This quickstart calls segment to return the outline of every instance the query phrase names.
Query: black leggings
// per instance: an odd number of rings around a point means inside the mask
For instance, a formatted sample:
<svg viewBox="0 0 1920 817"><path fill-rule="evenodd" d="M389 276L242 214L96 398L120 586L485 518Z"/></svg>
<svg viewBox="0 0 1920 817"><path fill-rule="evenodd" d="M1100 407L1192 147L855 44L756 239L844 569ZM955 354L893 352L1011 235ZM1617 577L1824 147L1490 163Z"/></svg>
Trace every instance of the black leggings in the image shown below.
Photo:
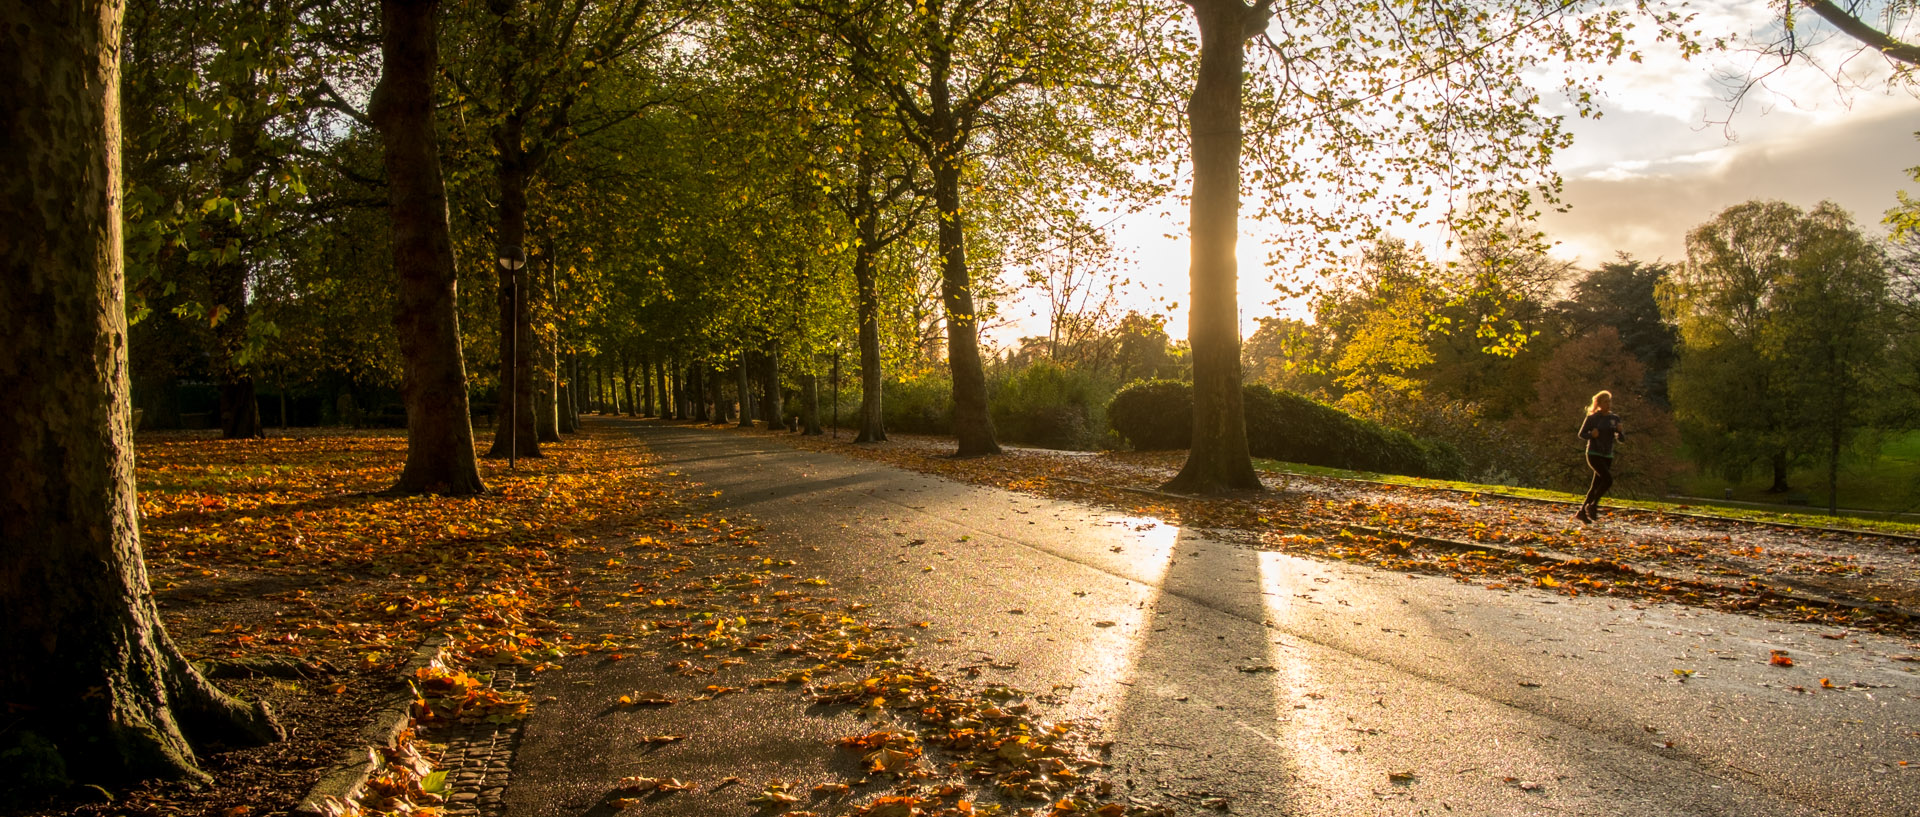
<svg viewBox="0 0 1920 817"><path fill-rule="evenodd" d="M1611 457L1588 454L1586 458L1587 463L1594 473L1585 501L1586 505L1595 507L1612 485L1613 479L1611 472L1613 461Z"/></svg>

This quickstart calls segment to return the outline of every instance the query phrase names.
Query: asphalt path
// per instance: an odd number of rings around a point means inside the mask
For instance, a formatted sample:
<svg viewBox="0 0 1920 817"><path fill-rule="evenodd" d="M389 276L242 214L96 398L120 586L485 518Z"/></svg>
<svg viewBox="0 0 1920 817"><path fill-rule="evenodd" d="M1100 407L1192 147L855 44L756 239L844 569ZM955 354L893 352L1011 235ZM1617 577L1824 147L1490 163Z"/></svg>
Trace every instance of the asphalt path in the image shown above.
<svg viewBox="0 0 1920 817"><path fill-rule="evenodd" d="M1710 815L1920 815L1920 664L1895 659L1920 648L1898 640L1669 605L1483 586L1249 549L1145 517L930 477L855 458L796 450L760 434L656 423L606 422L599 433L631 433L661 458L663 470L713 490L712 511L761 524L770 555L786 555L885 619L929 622L912 657L956 672L972 666L988 681L1044 694L1057 718L1082 720L1112 744L1108 773L1123 797L1205 815L1204 799L1226 798L1233 813L1263 815L1445 814ZM767 779L826 782L852 770L825 742L860 730L857 718L762 695L727 695L703 710L609 711L610 692L666 682L636 662L579 664L542 678L506 799L513 817L615 813L607 795L620 775L643 774L705 781L702 794L656 796L640 806L645 814L755 814L747 801ZM697 738L650 750L637 737L678 730ZM1770 665L1772 650L1787 651L1795 666ZM822 814L846 811L846 804L814 803Z"/></svg>

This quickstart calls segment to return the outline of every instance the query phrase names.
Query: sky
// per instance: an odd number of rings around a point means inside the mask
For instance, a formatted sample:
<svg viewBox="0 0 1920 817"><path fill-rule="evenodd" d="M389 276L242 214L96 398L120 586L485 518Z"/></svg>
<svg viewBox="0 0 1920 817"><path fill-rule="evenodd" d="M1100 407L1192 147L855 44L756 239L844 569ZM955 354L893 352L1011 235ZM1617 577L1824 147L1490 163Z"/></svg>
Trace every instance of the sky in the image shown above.
<svg viewBox="0 0 1920 817"><path fill-rule="evenodd" d="M1884 60L1871 54L1845 59L1858 45L1835 36L1812 51L1825 66L1841 65L1864 88L1840 93L1830 75L1805 65L1774 73L1736 108L1729 103L1722 75L1747 75L1755 57L1737 50L1683 60L1668 46L1644 44L1642 64L1622 63L1607 68L1601 86L1604 116L1597 120L1570 120L1576 144L1556 157L1555 167L1565 181L1563 198L1570 212L1546 214L1539 224L1560 257L1593 267L1624 251L1640 259L1683 261L1685 233L1727 207L1755 198L1782 200L1804 208L1831 198L1876 236L1882 212L1895 204L1896 190L1920 191L1907 170L1920 164L1920 100L1902 91L1886 91ZM1169 315L1169 332L1178 339L1186 334L1187 258L1183 205L1171 199L1109 226L1109 237L1127 259L1122 273L1136 282L1123 298L1123 307ZM1281 312L1302 314L1301 303L1275 302L1279 295L1264 278L1260 225L1243 222L1240 248L1242 333L1251 333L1257 318ZM1702 29L1761 37L1774 17L1765 0L1716 0L1692 4ZM1004 305L1008 323L989 332L989 340L1004 345L1019 336L1046 333L1044 300L1028 297Z"/></svg>

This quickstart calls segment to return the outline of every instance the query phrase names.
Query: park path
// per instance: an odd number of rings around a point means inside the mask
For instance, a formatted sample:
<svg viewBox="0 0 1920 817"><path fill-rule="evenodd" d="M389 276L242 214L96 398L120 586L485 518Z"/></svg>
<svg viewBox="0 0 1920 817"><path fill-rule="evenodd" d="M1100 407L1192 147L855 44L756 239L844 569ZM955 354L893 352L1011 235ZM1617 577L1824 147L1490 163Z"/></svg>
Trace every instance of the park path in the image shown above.
<svg viewBox="0 0 1920 817"><path fill-rule="evenodd" d="M1200 815L1221 797L1234 813L1270 815L1416 814L1887 815L1920 812L1920 676L1893 656L1915 651L1898 640L1674 606L1527 591L1495 592L1443 578L1407 575L1235 546L1153 519L955 482L828 453L797 451L764 436L656 423L603 420L598 429L634 434L673 476L705 486L714 512L756 521L770 556L789 558L894 622L926 622L914 659L1036 693L1059 717L1090 721L1111 745L1108 774L1122 795ZM766 780L823 781L844 770L825 741L858 730L857 716L748 694L727 696L704 710L606 711L607 690L676 683L651 664L577 659L542 677L506 797L510 816L611 814L605 795L619 776L651 773L708 783L697 792L648 799L640 814L756 814L748 800ZM691 738L651 749L640 738L671 731ZM1769 666L1772 650L1788 651L1796 666Z"/></svg>

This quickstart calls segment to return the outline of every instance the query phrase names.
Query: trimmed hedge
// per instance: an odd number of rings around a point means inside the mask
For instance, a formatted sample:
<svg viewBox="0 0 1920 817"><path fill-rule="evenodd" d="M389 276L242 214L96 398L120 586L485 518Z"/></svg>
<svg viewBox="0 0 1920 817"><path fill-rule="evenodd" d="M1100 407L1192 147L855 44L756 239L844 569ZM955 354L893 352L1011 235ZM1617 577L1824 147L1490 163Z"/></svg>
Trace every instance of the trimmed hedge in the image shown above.
<svg viewBox="0 0 1920 817"><path fill-rule="evenodd" d="M1443 442L1422 440L1296 395L1255 384L1245 386L1243 394L1249 446L1253 456L1320 466L1438 478L1457 478L1464 470L1464 460L1455 448ZM1191 445L1192 395L1190 383L1162 380L1137 382L1118 393L1107 410L1110 426L1139 450L1181 449Z"/></svg>

